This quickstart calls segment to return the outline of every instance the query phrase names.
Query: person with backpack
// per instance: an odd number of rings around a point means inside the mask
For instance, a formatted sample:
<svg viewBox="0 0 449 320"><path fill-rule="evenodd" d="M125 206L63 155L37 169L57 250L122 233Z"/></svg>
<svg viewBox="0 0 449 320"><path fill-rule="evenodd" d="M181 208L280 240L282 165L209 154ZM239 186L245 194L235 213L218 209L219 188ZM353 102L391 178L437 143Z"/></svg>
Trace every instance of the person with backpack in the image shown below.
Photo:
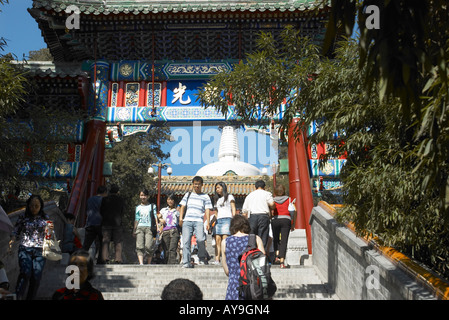
<svg viewBox="0 0 449 320"><path fill-rule="evenodd" d="M247 248L250 236L251 227L247 218L242 215L235 215L231 220L230 230L231 235L224 239L221 244L222 246L221 250L222 256L222 266L226 275L228 276L228 283L225 300L243 300L239 295L240 262L239 257ZM263 243L260 237L255 235L257 249L265 255L265 252Z"/></svg>
<svg viewBox="0 0 449 320"><path fill-rule="evenodd" d="M135 215L135 219L133 231L133 235L136 239L136 251L138 259L140 265L143 265L144 255L147 254L147 263L150 264L154 253L154 240L155 236L154 231L156 225L157 213L156 205L149 202L149 192L146 188L140 191L140 198L141 204L136 207Z"/></svg>

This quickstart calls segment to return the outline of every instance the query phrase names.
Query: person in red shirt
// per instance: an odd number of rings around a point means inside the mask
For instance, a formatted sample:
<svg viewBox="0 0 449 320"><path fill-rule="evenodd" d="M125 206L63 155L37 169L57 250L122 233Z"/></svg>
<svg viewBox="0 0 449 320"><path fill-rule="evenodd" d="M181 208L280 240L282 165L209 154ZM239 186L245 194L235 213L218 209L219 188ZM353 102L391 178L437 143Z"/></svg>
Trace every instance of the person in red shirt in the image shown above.
<svg viewBox="0 0 449 320"><path fill-rule="evenodd" d="M280 268L289 268L290 266L284 263L287 249L288 240L290 232L294 230L296 211L289 211L288 207L292 201L290 197L286 196L285 187L282 185L278 185L275 190L275 197L273 198L275 206L271 223L273 234L273 242L274 250L278 255L275 260L275 264L280 263Z"/></svg>

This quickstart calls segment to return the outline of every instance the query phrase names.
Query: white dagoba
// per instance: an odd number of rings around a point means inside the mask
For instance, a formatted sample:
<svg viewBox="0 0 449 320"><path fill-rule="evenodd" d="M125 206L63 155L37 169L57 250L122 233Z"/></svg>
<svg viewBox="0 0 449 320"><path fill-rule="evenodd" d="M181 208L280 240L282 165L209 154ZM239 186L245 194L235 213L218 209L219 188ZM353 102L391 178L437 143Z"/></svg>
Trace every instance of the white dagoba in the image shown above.
<svg viewBox="0 0 449 320"><path fill-rule="evenodd" d="M201 176L222 176L230 173L239 176L253 176L261 174L260 170L256 167L250 164L240 161L240 155L237 137L236 130L233 126L225 126L222 130L222 135L221 137L218 155L218 161L213 163L208 164L197 171L196 175Z"/></svg>

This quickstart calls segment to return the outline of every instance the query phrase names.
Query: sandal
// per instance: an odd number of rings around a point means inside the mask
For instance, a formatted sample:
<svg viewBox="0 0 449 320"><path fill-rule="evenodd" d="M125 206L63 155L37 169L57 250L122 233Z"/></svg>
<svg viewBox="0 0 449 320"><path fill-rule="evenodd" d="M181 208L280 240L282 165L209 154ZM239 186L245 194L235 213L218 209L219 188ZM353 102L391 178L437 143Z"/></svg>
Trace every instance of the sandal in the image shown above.
<svg viewBox="0 0 449 320"><path fill-rule="evenodd" d="M278 257L276 257L274 263L272 264L280 264L280 258Z"/></svg>
<svg viewBox="0 0 449 320"><path fill-rule="evenodd" d="M287 265L283 263L281 263L280 266L281 269L286 269L290 268L290 265Z"/></svg>

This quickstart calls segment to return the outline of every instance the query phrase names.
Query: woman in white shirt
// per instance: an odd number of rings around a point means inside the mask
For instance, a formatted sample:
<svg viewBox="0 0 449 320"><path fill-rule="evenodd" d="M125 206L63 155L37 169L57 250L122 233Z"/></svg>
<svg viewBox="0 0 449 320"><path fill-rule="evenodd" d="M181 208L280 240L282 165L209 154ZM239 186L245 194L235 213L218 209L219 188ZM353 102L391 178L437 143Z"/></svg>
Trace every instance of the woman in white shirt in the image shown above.
<svg viewBox="0 0 449 320"><path fill-rule="evenodd" d="M214 264L220 264L221 250L221 243L226 237L230 235L230 226L232 217L236 214L235 205L235 200L233 195L227 193L227 188L226 184L222 182L218 182L215 186L214 205L217 211L217 222L215 227L216 253Z"/></svg>

